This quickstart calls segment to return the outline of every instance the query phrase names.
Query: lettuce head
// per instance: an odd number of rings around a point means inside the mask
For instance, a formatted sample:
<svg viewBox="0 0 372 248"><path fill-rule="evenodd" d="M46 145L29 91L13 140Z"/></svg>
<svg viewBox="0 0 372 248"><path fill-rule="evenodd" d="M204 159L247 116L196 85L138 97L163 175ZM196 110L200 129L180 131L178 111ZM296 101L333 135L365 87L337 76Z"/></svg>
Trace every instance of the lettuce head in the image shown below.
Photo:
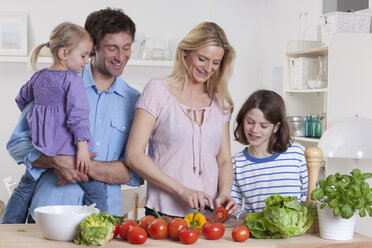
<svg viewBox="0 0 372 248"><path fill-rule="evenodd" d="M85 220L81 222L80 226L80 230L75 241L76 244L87 246L92 245L102 245L113 238L113 232L115 228L115 217L112 216L106 213L98 212L100 213L94 213L86 218Z"/></svg>
<svg viewBox="0 0 372 248"><path fill-rule="evenodd" d="M298 202L296 197L284 197L278 194L274 194L265 200L266 205L264 212L249 213L244 221L244 223L249 229L252 235L256 238L287 238L302 234L304 234L310 227L313 223L315 215L315 210L310 206L308 207L303 203Z"/></svg>

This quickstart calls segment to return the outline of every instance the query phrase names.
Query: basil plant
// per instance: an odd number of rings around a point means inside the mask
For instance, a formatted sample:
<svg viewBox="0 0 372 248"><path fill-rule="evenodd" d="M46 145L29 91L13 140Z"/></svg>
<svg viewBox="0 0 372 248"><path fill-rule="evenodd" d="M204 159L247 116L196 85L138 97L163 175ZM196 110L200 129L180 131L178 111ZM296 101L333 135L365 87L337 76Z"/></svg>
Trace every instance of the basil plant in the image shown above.
<svg viewBox="0 0 372 248"><path fill-rule="evenodd" d="M355 211L359 212L360 217L365 217L367 214L372 217L372 190L369 185L365 180L372 177L372 173L363 173L358 169L353 169L350 175L346 174L342 175L338 172L333 175L329 175L325 180L319 180L319 187L312 192L311 197L312 200L317 200L321 202L320 208L322 209L327 205L333 209L334 216L339 216L341 213L341 217L347 219L354 215Z"/></svg>

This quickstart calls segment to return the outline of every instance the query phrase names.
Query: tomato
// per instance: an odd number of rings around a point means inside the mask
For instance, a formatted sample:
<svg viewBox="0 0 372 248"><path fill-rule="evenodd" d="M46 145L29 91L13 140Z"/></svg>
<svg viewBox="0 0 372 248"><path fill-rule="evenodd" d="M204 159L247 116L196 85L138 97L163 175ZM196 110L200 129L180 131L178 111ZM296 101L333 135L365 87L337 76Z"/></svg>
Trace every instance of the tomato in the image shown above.
<svg viewBox="0 0 372 248"><path fill-rule="evenodd" d="M158 218L151 222L148 227L148 231L151 237L155 239L161 239L165 238L168 234L168 224L165 219L160 218Z"/></svg>
<svg viewBox="0 0 372 248"><path fill-rule="evenodd" d="M115 228L113 232L114 236L112 237L115 238L118 236L119 232L120 225L117 223L115 223Z"/></svg>
<svg viewBox="0 0 372 248"><path fill-rule="evenodd" d="M175 240L179 240L179 234L181 230L188 227L188 225L186 221L184 219L180 218L174 218L170 223L168 227L168 234L171 239Z"/></svg>
<svg viewBox="0 0 372 248"><path fill-rule="evenodd" d="M232 237L234 241L239 242L243 242L248 239L250 235L248 227L247 227L243 225L239 225L235 227L232 232Z"/></svg>
<svg viewBox="0 0 372 248"><path fill-rule="evenodd" d="M147 216L142 217L139 223L140 228L141 226L148 234L148 226L151 222L155 220L155 217L151 215L147 215Z"/></svg>
<svg viewBox="0 0 372 248"><path fill-rule="evenodd" d="M130 229L127 234L127 238L130 243L135 244L142 244L146 242L148 236L146 231L141 227L140 226L136 226L131 228Z"/></svg>
<svg viewBox="0 0 372 248"><path fill-rule="evenodd" d="M222 207L218 207L214 210L213 214L213 218L214 216L215 221L220 222L225 222L228 218L228 212L225 207L220 206Z"/></svg>
<svg viewBox="0 0 372 248"><path fill-rule="evenodd" d="M172 220L172 218L167 216L161 216L162 219L166 220L166 221L169 225Z"/></svg>
<svg viewBox="0 0 372 248"><path fill-rule="evenodd" d="M193 244L197 241L199 236L199 232L195 229L191 228L192 229L187 228L180 230L179 237L180 239L183 244Z"/></svg>
<svg viewBox="0 0 372 248"><path fill-rule="evenodd" d="M215 240L219 239L223 236L225 231L225 227L220 223L216 223L208 222L204 224L202 228L202 232L205 237L210 240Z"/></svg>
<svg viewBox="0 0 372 248"><path fill-rule="evenodd" d="M138 226L137 222L136 222L133 220L129 220L127 221L122 223L122 224L119 229L119 235L123 240L127 240L127 234L130 228L137 226Z"/></svg>

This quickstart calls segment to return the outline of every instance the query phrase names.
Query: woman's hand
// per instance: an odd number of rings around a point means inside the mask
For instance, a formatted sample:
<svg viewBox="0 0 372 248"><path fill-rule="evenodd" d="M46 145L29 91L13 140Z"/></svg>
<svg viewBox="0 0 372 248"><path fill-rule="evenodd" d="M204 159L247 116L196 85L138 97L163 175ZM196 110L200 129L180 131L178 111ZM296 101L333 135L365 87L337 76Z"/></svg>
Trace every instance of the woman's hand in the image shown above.
<svg viewBox="0 0 372 248"><path fill-rule="evenodd" d="M190 208L195 209L200 209L200 211L203 211L205 207L205 200L207 200L209 204L210 207L213 208L213 201L211 197L207 194L201 191L198 191L190 189L185 187L184 189L180 190L179 194L182 199L188 204Z"/></svg>
<svg viewBox="0 0 372 248"><path fill-rule="evenodd" d="M221 195L217 197L216 202L217 207L222 206L224 206L228 211L229 215L234 215L236 214L238 210L238 206L234 199L229 195Z"/></svg>

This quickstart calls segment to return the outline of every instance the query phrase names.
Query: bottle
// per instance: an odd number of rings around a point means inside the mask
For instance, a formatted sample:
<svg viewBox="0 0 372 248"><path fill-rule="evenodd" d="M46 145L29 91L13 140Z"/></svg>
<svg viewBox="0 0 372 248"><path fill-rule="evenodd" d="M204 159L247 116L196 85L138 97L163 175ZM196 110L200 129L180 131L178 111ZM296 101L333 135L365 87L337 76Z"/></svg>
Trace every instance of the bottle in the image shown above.
<svg viewBox="0 0 372 248"><path fill-rule="evenodd" d="M305 124L305 137L312 137L313 135L313 131L312 116L309 114L306 119Z"/></svg>
<svg viewBox="0 0 372 248"><path fill-rule="evenodd" d="M318 115L315 115L313 123L313 137L316 138L320 138L322 133L321 126L321 124L320 119Z"/></svg>
<svg viewBox="0 0 372 248"><path fill-rule="evenodd" d="M139 59L144 60L150 59L149 58L149 49L146 43L146 40L142 40L141 43L139 51Z"/></svg>

